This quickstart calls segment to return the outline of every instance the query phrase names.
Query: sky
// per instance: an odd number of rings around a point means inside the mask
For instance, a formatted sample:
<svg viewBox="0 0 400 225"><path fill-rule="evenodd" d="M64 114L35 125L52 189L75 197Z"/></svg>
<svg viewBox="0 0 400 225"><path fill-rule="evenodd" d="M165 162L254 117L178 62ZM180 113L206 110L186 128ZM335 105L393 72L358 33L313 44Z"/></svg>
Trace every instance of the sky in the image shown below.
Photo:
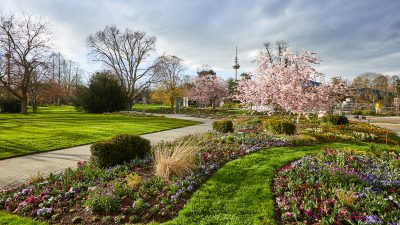
<svg viewBox="0 0 400 225"><path fill-rule="evenodd" d="M169 54L178 56L184 60L188 75L195 75L197 70L208 64L220 76L226 79L234 76L233 63L236 45L238 46L239 72L253 72L256 66L253 60L259 50L263 48L263 43L285 40L291 48L300 51L304 49L318 52L322 62L317 68L328 77L341 76L349 80L364 72L376 72L391 75L400 75L400 0L230 0L91 0L1 0L0 11L4 13L27 14L40 17L49 22L50 29L54 35L54 47L69 59L79 62L88 73L102 69L102 65L92 62L89 56L85 41L88 35L104 28L108 25L115 25L122 30L126 28L143 31L157 38L155 55Z"/></svg>

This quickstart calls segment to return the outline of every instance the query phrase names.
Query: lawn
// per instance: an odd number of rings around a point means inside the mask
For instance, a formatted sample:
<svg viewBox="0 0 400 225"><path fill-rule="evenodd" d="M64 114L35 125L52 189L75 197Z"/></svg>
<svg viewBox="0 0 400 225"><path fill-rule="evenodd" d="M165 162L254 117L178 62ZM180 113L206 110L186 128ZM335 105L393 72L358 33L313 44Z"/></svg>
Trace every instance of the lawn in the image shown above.
<svg viewBox="0 0 400 225"><path fill-rule="evenodd" d="M306 155L316 153L323 147L328 147L341 149L350 147L356 149L366 150L379 148L385 146L376 144L362 143L355 143L351 144L341 143L332 143L310 146L288 147L282 147L267 149L230 162L220 169L205 183L195 192L187 204L179 213L178 217L171 221L164 224L276 224L273 196L271 186L275 171L289 162L300 158Z"/></svg>
<svg viewBox="0 0 400 225"><path fill-rule="evenodd" d="M188 107L190 108L182 108L178 110L175 112L190 115L207 115L212 116L219 115L220 117L228 115L241 115L245 114L249 111L245 109L225 108L218 108L214 109L210 107L206 108L192 107ZM138 103L132 106L132 110L137 111L144 111L148 113L153 113L166 114L174 112L173 108L172 110L170 106L171 105L159 104L146 104Z"/></svg>
<svg viewBox="0 0 400 225"><path fill-rule="evenodd" d="M0 114L0 159L16 156L39 152L70 147L91 143L109 138L119 133L144 134L198 124L198 122L166 118L158 117L148 117L130 116L110 114L92 114L81 112L77 112L73 107L67 106L61 107L47 107L39 108L39 113L26 115L16 114Z"/></svg>
<svg viewBox="0 0 400 225"><path fill-rule="evenodd" d="M169 105L161 104L156 104L154 103L148 104L137 103L132 106L132 109L137 110L141 110L145 109L146 110L152 109L156 109L158 110L163 107L164 108L170 108L170 106Z"/></svg>
<svg viewBox="0 0 400 225"><path fill-rule="evenodd" d="M10 214L6 212L2 211L0 211L0 224L15 225L44 225L47 223L31 220L33 219L21 217L16 215Z"/></svg>

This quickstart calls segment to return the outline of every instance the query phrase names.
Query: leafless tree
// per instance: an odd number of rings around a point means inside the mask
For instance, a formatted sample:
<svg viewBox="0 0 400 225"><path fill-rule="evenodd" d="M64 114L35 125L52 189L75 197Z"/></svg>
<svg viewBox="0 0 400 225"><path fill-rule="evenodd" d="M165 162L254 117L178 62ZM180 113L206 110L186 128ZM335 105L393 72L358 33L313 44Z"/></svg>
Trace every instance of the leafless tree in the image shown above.
<svg viewBox="0 0 400 225"><path fill-rule="evenodd" d="M183 79L184 75L185 68L183 64L182 65L183 60L177 56L171 55L160 56L157 65L155 68L155 73L159 81L159 88L163 89L168 96L172 108L174 108L175 98L178 97L181 91L179 88Z"/></svg>
<svg viewBox="0 0 400 225"><path fill-rule="evenodd" d="M0 15L0 47L4 55L2 53L0 61L5 61L7 65L7 68L5 73L0 74L0 81L9 93L13 95L21 101L21 113L27 114L28 95L30 89L36 79L33 79L35 72L39 67L44 65L48 57L48 53L50 49L50 44L52 37L47 28L49 26L44 22L31 16L16 17L13 15L8 16Z"/></svg>
<svg viewBox="0 0 400 225"><path fill-rule="evenodd" d="M283 58L282 57L283 52L287 47L288 49L288 43L283 40L280 40L275 42L275 50L273 46L270 42L263 43L266 50L266 53L268 56L270 63L272 63L276 60L282 63Z"/></svg>
<svg viewBox="0 0 400 225"><path fill-rule="evenodd" d="M362 102L368 104L374 103L378 101L387 105L391 105L392 101L396 94L396 81L399 79L398 76L392 76L384 75L380 73L367 72L358 76L354 79L352 83L352 87L354 90L358 90L359 94L356 97L356 101Z"/></svg>
<svg viewBox="0 0 400 225"><path fill-rule="evenodd" d="M84 76L84 72L78 63L74 61L65 58L61 53L57 53L53 52L50 56L50 58L48 61L47 73L49 74L49 81L51 80L52 83L57 83L63 90L63 94L57 99L56 104L66 103L70 103L74 89L78 86L82 84L82 80Z"/></svg>
<svg viewBox="0 0 400 225"><path fill-rule="evenodd" d="M87 39L87 45L91 51L90 54L94 61L100 62L114 72L119 79L126 92L127 98L129 102L127 104L127 109L131 109L130 108L136 98L154 82L156 78L154 71L155 65L157 64L156 60L152 61L150 53L154 51L154 46L157 39L153 36L149 36L144 32L138 31L134 31L130 29L126 29L122 32L115 26L108 26L103 30L98 31L94 34L89 35Z"/></svg>

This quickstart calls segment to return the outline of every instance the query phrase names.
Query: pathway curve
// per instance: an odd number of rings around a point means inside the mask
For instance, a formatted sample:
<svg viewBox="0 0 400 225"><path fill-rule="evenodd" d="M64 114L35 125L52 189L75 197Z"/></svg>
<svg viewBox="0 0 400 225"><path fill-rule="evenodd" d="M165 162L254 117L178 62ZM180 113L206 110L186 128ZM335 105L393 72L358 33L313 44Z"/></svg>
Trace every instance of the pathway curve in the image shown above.
<svg viewBox="0 0 400 225"><path fill-rule="evenodd" d="M363 122L370 122L371 124L385 128L391 131L397 135L400 136L400 117L371 117L373 116L369 117L369 120L360 120ZM352 120L358 120L351 117Z"/></svg>
<svg viewBox="0 0 400 225"><path fill-rule="evenodd" d="M87 161L90 157L90 145L84 145L75 147L30 155L13 158L4 160L0 160L0 189L12 186L19 184L36 175L45 175L51 173L59 172L70 167L76 167L77 161ZM153 144L162 140L167 141L171 141L179 137L186 136L184 135L199 133L207 131L211 129L213 120L209 119L196 118L178 114L172 115L164 115L167 117L181 119L199 121L204 123L202 124L175 129L158 132L142 135L141 136L150 140Z"/></svg>

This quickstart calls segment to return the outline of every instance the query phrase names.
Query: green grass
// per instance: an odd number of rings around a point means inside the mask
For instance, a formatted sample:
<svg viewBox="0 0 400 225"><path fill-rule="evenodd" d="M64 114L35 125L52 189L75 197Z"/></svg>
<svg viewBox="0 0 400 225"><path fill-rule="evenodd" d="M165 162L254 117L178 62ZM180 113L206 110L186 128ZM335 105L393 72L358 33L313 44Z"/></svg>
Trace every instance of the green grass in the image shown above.
<svg viewBox="0 0 400 225"><path fill-rule="evenodd" d="M284 147L267 149L230 162L221 168L205 183L195 192L187 204L179 213L178 217L165 224L275 224L274 211L273 194L270 187L276 170L289 162L306 155L316 153L323 146L335 148L339 148L349 147L366 150L369 148L369 144L363 143L355 143L351 144L341 143L332 143L320 145L293 147Z"/></svg>
<svg viewBox="0 0 400 225"><path fill-rule="evenodd" d="M92 114L75 111L73 107L67 106L61 107L47 107L39 108L39 113L34 115L30 114L26 115L16 114L0 114L0 159L5 158L33 153L76 146L91 143L110 138L115 135L121 133L142 134L188 126L198 124L198 122L166 118L158 117L132 117L121 115Z"/></svg>
<svg viewBox="0 0 400 225"><path fill-rule="evenodd" d="M148 104L137 103L132 106L132 109L136 110L140 110L145 109L145 110L152 109L157 109L157 110L161 108L162 107L166 108L170 108L170 105L160 104L152 104L154 103Z"/></svg>
<svg viewBox="0 0 400 225"><path fill-rule="evenodd" d="M46 223L39 222L37 221L33 221L32 219L26 218L11 214L8 213L3 211L0 211L0 224L3 225L45 225Z"/></svg>

